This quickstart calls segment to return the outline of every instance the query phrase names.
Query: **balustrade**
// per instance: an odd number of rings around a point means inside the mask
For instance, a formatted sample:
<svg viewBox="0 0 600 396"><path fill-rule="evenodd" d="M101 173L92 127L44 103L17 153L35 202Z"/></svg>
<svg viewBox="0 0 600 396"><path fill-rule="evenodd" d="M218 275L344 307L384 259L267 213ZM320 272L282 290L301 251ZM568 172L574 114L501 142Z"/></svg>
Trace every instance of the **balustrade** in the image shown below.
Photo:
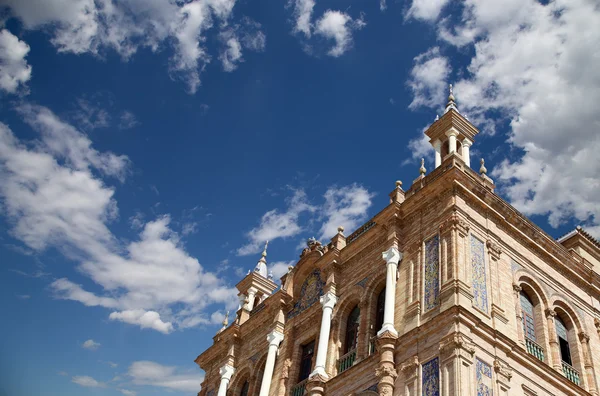
<svg viewBox="0 0 600 396"><path fill-rule="evenodd" d="M356 349L353 349L341 357L338 361L338 374L339 374L351 367L352 367L355 361L356 357Z"/></svg>
<svg viewBox="0 0 600 396"><path fill-rule="evenodd" d="M376 353L377 349L377 347L376 343L377 339L376 336L373 336L369 338L369 342L368 355L370 356Z"/></svg>
<svg viewBox="0 0 600 396"><path fill-rule="evenodd" d="M544 349L538 344L528 338L525 339L526 347L528 353L532 355L538 359L542 361L544 361Z"/></svg>
<svg viewBox="0 0 600 396"><path fill-rule="evenodd" d="M576 384L576 385L580 385L580 373L570 365L566 362L562 362L562 367L563 373L567 379Z"/></svg>
<svg viewBox="0 0 600 396"><path fill-rule="evenodd" d="M306 380L301 381L294 386L291 390L291 396L302 396L304 395L306 390L306 386L308 379L304 379Z"/></svg>

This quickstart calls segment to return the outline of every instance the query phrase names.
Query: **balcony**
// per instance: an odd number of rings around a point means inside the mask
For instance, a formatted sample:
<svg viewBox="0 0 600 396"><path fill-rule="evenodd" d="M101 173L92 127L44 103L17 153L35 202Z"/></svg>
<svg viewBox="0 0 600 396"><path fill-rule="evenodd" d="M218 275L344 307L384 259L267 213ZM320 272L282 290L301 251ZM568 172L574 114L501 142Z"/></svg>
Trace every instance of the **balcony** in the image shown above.
<svg viewBox="0 0 600 396"><path fill-rule="evenodd" d="M562 364L562 369L563 373L567 379L579 386L580 384L580 373L570 365L567 363L563 361Z"/></svg>
<svg viewBox="0 0 600 396"><path fill-rule="evenodd" d="M343 372L349 368L352 367L356 358L356 349L353 349L341 357L338 361L338 374L342 373Z"/></svg>
<svg viewBox="0 0 600 396"><path fill-rule="evenodd" d="M541 361L544 361L544 349L538 344L528 338L525 338L525 341L527 352L535 357Z"/></svg>
<svg viewBox="0 0 600 396"><path fill-rule="evenodd" d="M375 336L373 336L369 338L368 353L369 357L370 356L376 353L377 349L377 343L376 345L377 337Z"/></svg>
<svg viewBox="0 0 600 396"><path fill-rule="evenodd" d="M306 384L308 380L308 378L298 383L293 387L292 388L290 394L292 396L302 396L305 394L306 388Z"/></svg>

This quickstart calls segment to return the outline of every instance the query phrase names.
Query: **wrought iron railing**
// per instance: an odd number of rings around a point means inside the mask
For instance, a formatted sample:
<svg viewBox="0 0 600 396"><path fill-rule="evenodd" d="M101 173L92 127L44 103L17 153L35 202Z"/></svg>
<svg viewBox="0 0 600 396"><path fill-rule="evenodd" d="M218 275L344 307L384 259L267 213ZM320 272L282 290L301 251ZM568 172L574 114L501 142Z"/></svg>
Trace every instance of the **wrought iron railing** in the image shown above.
<svg viewBox="0 0 600 396"><path fill-rule="evenodd" d="M338 374L339 374L351 367L352 367L356 358L356 349L353 349L338 359Z"/></svg>
<svg viewBox="0 0 600 396"><path fill-rule="evenodd" d="M562 371L566 378L577 385L580 385L580 373L570 365L566 362L562 362Z"/></svg>
<svg viewBox="0 0 600 396"><path fill-rule="evenodd" d="M540 345L536 343L532 340L528 338L525 338L526 350L527 348L528 353L532 355L541 361L544 361L544 350Z"/></svg>
<svg viewBox="0 0 600 396"><path fill-rule="evenodd" d="M376 340L377 342L377 337L375 336L373 336L369 338L369 342L368 355L370 356L376 353L377 349L377 345Z"/></svg>
<svg viewBox="0 0 600 396"><path fill-rule="evenodd" d="M293 396L302 396L305 394L306 388L306 384L308 380L308 378L302 381L301 381L294 386L292 387L290 395Z"/></svg>

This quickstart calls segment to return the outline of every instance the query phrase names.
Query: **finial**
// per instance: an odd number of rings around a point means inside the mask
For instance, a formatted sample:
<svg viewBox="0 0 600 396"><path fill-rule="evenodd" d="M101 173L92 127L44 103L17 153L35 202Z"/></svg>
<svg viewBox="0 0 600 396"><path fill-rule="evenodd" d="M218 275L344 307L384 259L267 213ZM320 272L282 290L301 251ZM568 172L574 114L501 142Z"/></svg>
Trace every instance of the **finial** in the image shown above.
<svg viewBox="0 0 600 396"><path fill-rule="evenodd" d="M419 170L420 174L424 176L426 172L426 169L424 165L424 158L422 158L421 161L421 166Z"/></svg>
<svg viewBox="0 0 600 396"><path fill-rule="evenodd" d="M482 175L486 175L487 171L487 169L484 164L485 164L485 160L482 158L480 161L481 166L480 169L480 174Z"/></svg>
<svg viewBox="0 0 600 396"><path fill-rule="evenodd" d="M398 180L395 183L397 189L401 189L402 187L402 181Z"/></svg>
<svg viewBox="0 0 600 396"><path fill-rule="evenodd" d="M228 323L229 311L226 311L226 314L224 319L222 323L224 328L228 326Z"/></svg>
<svg viewBox="0 0 600 396"><path fill-rule="evenodd" d="M344 232L344 228L343 226L339 226L337 229L339 234L342 234Z"/></svg>
<svg viewBox="0 0 600 396"><path fill-rule="evenodd" d="M262 253L262 257L266 257L267 255L267 249L269 241L267 240L265 243L264 249Z"/></svg>
<svg viewBox="0 0 600 396"><path fill-rule="evenodd" d="M451 109L453 109L458 112L458 109L455 102L455 98L453 92L453 86L451 83L449 86L449 92L448 101L445 109L445 113L446 113Z"/></svg>
<svg viewBox="0 0 600 396"><path fill-rule="evenodd" d="M268 278L268 279L272 281L274 277L272 271L269 271Z"/></svg>
<svg viewBox="0 0 600 396"><path fill-rule="evenodd" d="M436 114L435 122L436 121L440 120L439 119L439 114Z"/></svg>

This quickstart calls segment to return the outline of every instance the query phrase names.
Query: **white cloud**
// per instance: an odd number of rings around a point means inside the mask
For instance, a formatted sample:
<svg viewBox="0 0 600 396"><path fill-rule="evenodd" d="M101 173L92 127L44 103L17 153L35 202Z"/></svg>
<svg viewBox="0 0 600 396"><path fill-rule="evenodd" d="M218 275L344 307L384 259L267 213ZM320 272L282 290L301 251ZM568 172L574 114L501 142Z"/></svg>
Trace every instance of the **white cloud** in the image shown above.
<svg viewBox="0 0 600 396"><path fill-rule="evenodd" d="M76 100L77 106L77 110L74 115L75 119L81 127L87 130L92 130L98 128L105 128L109 126L111 117L107 111L99 106L92 103L89 100L82 98Z"/></svg>
<svg viewBox="0 0 600 396"><path fill-rule="evenodd" d="M95 292L88 291L65 277L57 279L51 285L56 297L78 301L88 306L101 306L116 311L112 318L165 332L200 315L208 304L220 303L230 307L237 305L236 290L227 286L213 273L205 271L197 260L189 255L181 243L179 235L169 228L170 216L164 216L142 224L139 239L124 244L114 236L108 227L108 223L117 217L118 210L113 198L114 190L104 184L101 175L120 175L126 173L128 158L98 151L93 148L89 139L45 108L34 106L21 106L21 112L25 118L41 135L41 139L33 144L25 145L15 137L7 126L0 123L0 196L5 214L11 225L11 233L32 249L41 251L49 247L57 248L78 263L78 270L94 282Z"/></svg>
<svg viewBox="0 0 600 396"><path fill-rule="evenodd" d="M195 0L184 2L153 0L149 1L131 0L34 0L30 1L14 0L6 0L4 4L9 7L11 15L21 20L25 28L31 30L41 29L51 35L51 42L59 52L66 52L78 54L89 53L100 57L109 50L114 50L126 61L141 47L148 47L153 51L159 51L166 47L173 46L175 51L170 61L169 70L172 77L183 80L187 85L189 92L194 93L200 84L200 75L211 58L204 46L209 28L212 27L215 19L226 26L231 16L236 0Z"/></svg>
<svg viewBox="0 0 600 396"><path fill-rule="evenodd" d="M30 299L31 297L30 295L22 294L16 296L21 299L26 300Z"/></svg>
<svg viewBox="0 0 600 396"><path fill-rule="evenodd" d="M135 396L138 394L134 391L125 389L118 388L119 391L123 394L127 396Z"/></svg>
<svg viewBox="0 0 600 396"><path fill-rule="evenodd" d="M447 79L451 69L448 59L441 55L438 47L434 47L414 58L415 64L411 71L408 85L411 89L413 93L413 99L408 108L415 109L421 106L425 106L434 107L442 105L447 94Z"/></svg>
<svg viewBox="0 0 600 396"><path fill-rule="evenodd" d="M408 12L408 16L423 20L433 21L437 19L440 14L442 10L449 1L450 0L413 0L410 8Z"/></svg>
<svg viewBox="0 0 600 396"><path fill-rule="evenodd" d="M237 63L243 61L242 56L242 47L240 42L233 31L229 30L221 33L221 39L225 45L225 49L221 53L219 57L221 61L224 70L230 72L237 68Z"/></svg>
<svg viewBox="0 0 600 396"><path fill-rule="evenodd" d="M89 376L74 376L71 381L79 385L84 387L101 388L105 388L106 384L98 381L93 378Z"/></svg>
<svg viewBox="0 0 600 396"><path fill-rule="evenodd" d="M371 205L374 194L369 192L366 188L356 184L352 184L344 187L330 187L324 195L325 201L323 208L323 215L325 219L320 231L320 240L326 240L334 236L337 232L337 227L342 226L350 232L362 224L367 218L368 210Z"/></svg>
<svg viewBox="0 0 600 396"><path fill-rule="evenodd" d="M292 261L276 261L278 262L268 263L268 269L272 272L274 279L278 280L282 276L288 272L288 267L293 265L296 262Z"/></svg>
<svg viewBox="0 0 600 396"><path fill-rule="evenodd" d="M307 38L311 38L312 25L311 21L315 2L314 0L295 0L294 5L294 12L295 21L294 32L299 33L303 33Z"/></svg>
<svg viewBox="0 0 600 396"><path fill-rule="evenodd" d="M83 348L90 350L96 350L102 345L92 339L87 339L82 345Z"/></svg>
<svg viewBox="0 0 600 396"><path fill-rule="evenodd" d="M596 231L600 221L600 197L597 193L600 186L600 157L596 154L600 149L600 116L596 105L600 100L600 69L594 66L600 63L600 10L594 0L558 0L545 3L533 0L512 0L500 3L489 0L468 0L463 2L461 27L444 26L439 36L454 46L470 46L473 55L467 70L459 70L464 77L455 86L459 108L485 127L484 132L494 132L494 128L509 120L508 144L516 149L513 157L507 157L493 168L491 173L500 183L500 192L505 193L511 202L526 215L545 215L553 227L574 219Z"/></svg>
<svg viewBox="0 0 600 396"><path fill-rule="evenodd" d="M136 117L132 112L126 110L121 113L121 115L119 121L119 126L118 124L119 129L130 129L140 124Z"/></svg>
<svg viewBox="0 0 600 396"><path fill-rule="evenodd" d="M243 256L258 253L262 248L262 244L267 240L272 241L278 238L285 238L294 236L301 232L302 228L299 224L299 219L300 215L306 212L311 213L317 209L307 202L306 193L302 190L295 190L293 196L288 201L288 206L287 211L283 213L276 209L270 210L263 215L259 226L249 231L247 235L250 242L237 250L237 254Z"/></svg>
<svg viewBox="0 0 600 396"><path fill-rule="evenodd" d="M164 366L152 361L136 361L129 367L128 374L132 379L133 383L139 385L147 385L165 388L171 390L186 392L199 392L200 385L203 380L203 376L196 372L186 372L179 370L175 367L171 366Z"/></svg>
<svg viewBox="0 0 600 396"><path fill-rule="evenodd" d="M153 311L145 311L140 309L138 310L129 310L121 312L114 312L109 315L109 319L122 321L130 324L139 325L142 329L146 328L150 328L158 331L167 334L174 330L171 322L163 322L160 318L160 313Z"/></svg>
<svg viewBox="0 0 600 396"><path fill-rule="evenodd" d="M352 44L352 31L363 28L366 24L361 16L358 20L353 20L348 14L338 11L327 10L323 15L316 23L315 33L324 37L335 41L335 45L329 50L328 54L334 57L340 56L348 50Z"/></svg>
<svg viewBox="0 0 600 396"><path fill-rule="evenodd" d="M30 50L29 45L19 39L6 29L0 30L0 89L10 93L15 93L18 87L31 79L32 69L25 59Z"/></svg>

